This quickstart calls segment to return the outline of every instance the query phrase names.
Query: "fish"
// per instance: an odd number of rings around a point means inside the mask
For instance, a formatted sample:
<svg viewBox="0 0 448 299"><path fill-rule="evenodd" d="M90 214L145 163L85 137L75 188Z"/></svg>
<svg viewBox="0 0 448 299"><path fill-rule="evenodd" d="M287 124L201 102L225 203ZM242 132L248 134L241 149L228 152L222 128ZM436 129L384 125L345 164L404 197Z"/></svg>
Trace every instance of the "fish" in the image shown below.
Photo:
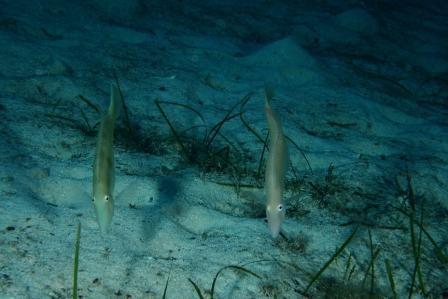
<svg viewBox="0 0 448 299"><path fill-rule="evenodd" d="M270 102L273 96L273 92L266 88L265 93L264 109L267 121L270 138L269 153L265 171L265 186L264 186L266 198L266 213L268 225L271 235L274 239L277 238L281 231L281 227L286 213L286 209L283 198L283 194L285 182L285 176L289 160L288 150L285 136L283 132L282 125L277 113L271 107Z"/></svg>
<svg viewBox="0 0 448 299"><path fill-rule="evenodd" d="M110 228L114 211L114 200L115 170L113 145L115 121L119 114L121 99L119 89L113 84L111 84L111 96L109 108L102 118L99 131L93 168L93 190L92 199L100 229L102 233L108 232Z"/></svg>

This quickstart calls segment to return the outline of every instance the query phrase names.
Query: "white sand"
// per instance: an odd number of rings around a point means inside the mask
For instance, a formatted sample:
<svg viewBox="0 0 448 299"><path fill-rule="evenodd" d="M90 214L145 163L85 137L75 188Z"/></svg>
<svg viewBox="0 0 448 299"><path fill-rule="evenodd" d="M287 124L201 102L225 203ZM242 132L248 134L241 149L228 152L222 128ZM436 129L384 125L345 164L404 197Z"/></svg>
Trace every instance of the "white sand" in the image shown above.
<svg viewBox="0 0 448 299"><path fill-rule="evenodd" d="M393 207L401 207L411 212L408 198L400 192L398 184L407 191L407 172L411 177L416 197L416 215L421 215L421 203L424 197L424 226L444 253L448 243L447 7L434 1L426 6L348 5L336 1L331 6L318 2L293 6L278 1L251 1L252 4L206 1L16 1L2 4L0 15L0 298L71 298L75 226L82 224L78 291L83 298L161 298L165 283L170 276L167 298L198 298L188 279L195 281L207 299L214 276L221 267L239 264L261 276L261 279L227 269L217 281L215 298L300 298L308 282L360 223L355 239L310 289L314 297L364 298L370 288L370 276L367 276L364 291L355 296L355 288L361 285L371 260L368 229L372 231L374 249L380 250L375 262L375 294L391 296L384 260L390 260L399 298L408 295L414 264L408 219ZM285 132L302 149L313 170L292 143L289 146L291 162L300 181L297 181L292 170L287 173L288 182L301 183L286 191L287 218L283 228L289 240L271 238L263 218L262 188L241 188L259 195L240 198L230 183L262 187L263 179L254 178L263 144L241 122L238 116L225 123L219 132L231 142L230 153L233 166L217 172L217 163L224 163L224 151L215 159L197 156L206 147L200 141L233 105L251 91L254 93L244 109L244 118L264 138L267 130L263 111L263 86L268 83L277 94L272 105L281 117ZM116 202L110 235L101 236L90 197L97 124L101 117L80 98L79 94L105 110L116 71L137 137L132 140L121 117L115 132ZM427 293L436 299L447 293L448 267L436 258L433 245L424 234L421 243L421 268ZM154 102L156 99L186 104L202 114L202 119L192 111L173 105L161 104L177 131L199 126L181 134L187 148L195 135L196 162L186 161ZM212 143L211 152L229 145L220 134ZM273 262L273 258L290 263L293 267ZM325 178L330 165L334 165L332 176Z"/></svg>

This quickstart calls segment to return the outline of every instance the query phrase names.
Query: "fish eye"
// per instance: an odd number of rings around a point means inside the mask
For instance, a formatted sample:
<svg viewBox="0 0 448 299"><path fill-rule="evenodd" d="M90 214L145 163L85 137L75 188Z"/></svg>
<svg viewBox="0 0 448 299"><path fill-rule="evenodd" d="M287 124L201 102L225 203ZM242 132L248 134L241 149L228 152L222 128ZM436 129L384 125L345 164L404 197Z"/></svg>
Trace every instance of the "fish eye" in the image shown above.
<svg viewBox="0 0 448 299"><path fill-rule="evenodd" d="M107 195L105 195L104 199L107 201L109 201L109 196Z"/></svg>
<svg viewBox="0 0 448 299"><path fill-rule="evenodd" d="M283 211L283 205L281 204L280 203L277 207L277 209L279 212Z"/></svg>

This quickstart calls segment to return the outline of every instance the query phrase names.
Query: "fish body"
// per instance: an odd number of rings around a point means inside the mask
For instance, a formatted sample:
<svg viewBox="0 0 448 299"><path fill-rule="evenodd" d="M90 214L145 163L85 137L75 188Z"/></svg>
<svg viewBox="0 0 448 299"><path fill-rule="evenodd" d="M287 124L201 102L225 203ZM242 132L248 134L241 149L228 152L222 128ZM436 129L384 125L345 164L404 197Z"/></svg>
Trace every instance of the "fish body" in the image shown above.
<svg viewBox="0 0 448 299"><path fill-rule="evenodd" d="M282 223L285 217L286 208L285 208L283 200L284 183L288 160L288 153L286 141L280 120L276 112L271 108L270 101L272 97L272 93L267 90L265 98L265 104L264 108L267 120L270 137L269 157L266 165L265 176L265 192L267 200L266 211L269 229L273 238L276 238L280 233Z"/></svg>
<svg viewBox="0 0 448 299"><path fill-rule="evenodd" d="M109 108L102 119L98 135L93 171L93 202L95 209L97 218L101 232L104 233L109 230L113 214L114 214L114 198L113 194L115 182L114 158L113 145L115 121L119 113L120 101L120 95L117 87L112 84L111 87L111 98Z"/></svg>

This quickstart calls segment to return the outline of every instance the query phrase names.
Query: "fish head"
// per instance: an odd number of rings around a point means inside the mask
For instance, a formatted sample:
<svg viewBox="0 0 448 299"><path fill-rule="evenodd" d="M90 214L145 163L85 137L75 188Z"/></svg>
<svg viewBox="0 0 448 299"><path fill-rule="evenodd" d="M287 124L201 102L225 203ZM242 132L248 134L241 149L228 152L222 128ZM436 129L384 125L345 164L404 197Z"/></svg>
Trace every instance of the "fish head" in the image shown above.
<svg viewBox="0 0 448 299"><path fill-rule="evenodd" d="M106 233L109 229L114 211L113 196L110 194L97 194L93 196L93 202L95 209L100 229L102 233Z"/></svg>
<svg viewBox="0 0 448 299"><path fill-rule="evenodd" d="M275 238L280 234L281 228L282 223L285 217L285 214L286 210L283 204L279 203L280 204L269 204L266 209L267 218L268 226L270 230L272 237Z"/></svg>

